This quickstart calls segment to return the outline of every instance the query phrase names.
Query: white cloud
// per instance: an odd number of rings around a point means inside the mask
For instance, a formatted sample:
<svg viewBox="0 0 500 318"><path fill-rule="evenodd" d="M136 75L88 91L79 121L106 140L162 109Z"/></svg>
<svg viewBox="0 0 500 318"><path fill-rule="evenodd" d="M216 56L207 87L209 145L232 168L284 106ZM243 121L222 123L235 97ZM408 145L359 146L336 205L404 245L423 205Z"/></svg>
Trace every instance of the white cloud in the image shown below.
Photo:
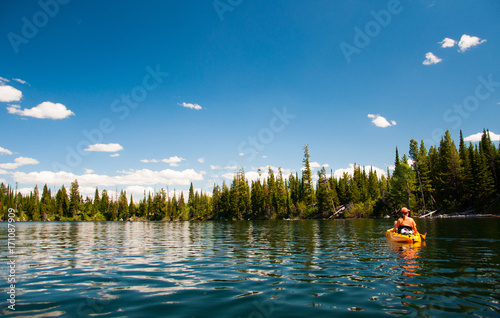
<svg viewBox="0 0 500 318"><path fill-rule="evenodd" d="M0 155L7 154L7 155L11 155L13 154L10 150L0 147Z"/></svg>
<svg viewBox="0 0 500 318"><path fill-rule="evenodd" d="M353 176L354 172L354 164L349 164L349 168L335 170L333 174L335 178L339 178L343 177L343 174L346 173L351 176ZM363 169L368 173L372 168L374 172L376 172L378 177L380 178L383 174L385 177L388 173L384 170L380 168L370 165L365 166L361 167L363 171Z"/></svg>
<svg viewBox="0 0 500 318"><path fill-rule="evenodd" d="M20 101L22 97L22 92L19 90L11 86L7 85L0 85L0 98L0 102L7 102ZM0 84L4 83L0 81Z"/></svg>
<svg viewBox="0 0 500 318"><path fill-rule="evenodd" d="M6 82L10 82L10 80L2 77L0 77L0 85L1 85Z"/></svg>
<svg viewBox="0 0 500 318"><path fill-rule="evenodd" d="M159 162L158 160L154 159L149 160L147 159L144 159L140 160L140 162L147 163L155 163Z"/></svg>
<svg viewBox="0 0 500 318"><path fill-rule="evenodd" d="M87 169L86 167L85 172L85 174L90 174L94 172L95 171L91 169Z"/></svg>
<svg viewBox="0 0 500 318"><path fill-rule="evenodd" d="M265 155L263 155L263 156L261 157L265 159L269 157Z"/></svg>
<svg viewBox="0 0 500 318"><path fill-rule="evenodd" d="M205 162L205 158L200 158L196 160L200 163L204 163Z"/></svg>
<svg viewBox="0 0 500 318"><path fill-rule="evenodd" d="M144 197L144 193L146 193L146 197L149 193L154 194L155 192L153 187L148 187L133 185L134 186L129 186L124 189L124 190L127 194L127 199L129 199L132 194L134 198L134 202L137 202Z"/></svg>
<svg viewBox="0 0 500 318"><path fill-rule="evenodd" d="M117 153L113 153L115 154L111 154L110 157L118 157L121 155Z"/></svg>
<svg viewBox="0 0 500 318"><path fill-rule="evenodd" d="M16 169L21 166L28 165L35 165L39 163L36 159L25 157L19 157L15 159L13 163L8 163L0 164L0 168L5 169L10 169L8 170Z"/></svg>
<svg viewBox="0 0 500 318"><path fill-rule="evenodd" d="M71 110L67 109L65 105L58 103L54 103L46 101L30 109L21 109L21 107L17 105L12 105L6 108L10 114L14 114L27 117L32 117L42 119L64 119L70 116L75 115Z"/></svg>
<svg viewBox="0 0 500 318"><path fill-rule="evenodd" d="M104 152L117 152L123 150L123 148L120 144L114 143L110 143L106 144L99 144L89 145L89 147L83 150L85 151Z"/></svg>
<svg viewBox="0 0 500 318"><path fill-rule="evenodd" d="M13 80L18 82L22 84L28 84L29 85L27 82L21 79L17 78L13 78Z"/></svg>
<svg viewBox="0 0 500 318"><path fill-rule="evenodd" d="M212 165L209 167L213 170L235 170L239 167L237 165L229 166L222 167L217 165Z"/></svg>
<svg viewBox="0 0 500 318"><path fill-rule="evenodd" d="M481 141L481 138L483 134L483 132L482 132L468 136L464 138L464 141L474 142L478 142ZM496 134L490 131L489 134L491 141L500 141L500 135L498 134Z"/></svg>
<svg viewBox="0 0 500 318"><path fill-rule="evenodd" d="M186 160L186 159L176 156L172 156L174 157L171 157L164 159L161 160L162 162L170 164L170 166L179 166L179 163L184 160Z"/></svg>
<svg viewBox="0 0 500 318"><path fill-rule="evenodd" d="M313 171L315 168L318 168L322 166L317 162L311 162L310 165L310 169L311 167Z"/></svg>
<svg viewBox="0 0 500 318"><path fill-rule="evenodd" d="M244 156L244 153L241 153L240 151L239 156Z"/></svg>
<svg viewBox="0 0 500 318"><path fill-rule="evenodd" d="M24 188L19 188L17 191L21 193L24 197L25 196L32 194L34 190L34 188L22 187ZM41 194L41 190L39 187L38 196L40 197L42 193Z"/></svg>
<svg viewBox="0 0 500 318"><path fill-rule="evenodd" d="M436 64L442 61L442 59L441 59L436 56L431 52L427 52L425 56L426 56L426 60L423 61L422 64L427 65L431 65Z"/></svg>
<svg viewBox="0 0 500 318"><path fill-rule="evenodd" d="M482 43L486 42L486 39L481 39L477 37L464 34L463 34L458 44L460 52L464 52L471 47L476 46Z"/></svg>
<svg viewBox="0 0 500 318"><path fill-rule="evenodd" d="M7 174L9 173L5 170L0 169L0 174Z"/></svg>
<svg viewBox="0 0 500 318"><path fill-rule="evenodd" d="M146 163L157 163L161 162L170 164L170 166L179 166L179 163L184 160L187 160L183 158L177 156L173 156L171 157L159 160L155 159L147 160L149 159L144 159L140 160L141 162Z"/></svg>
<svg viewBox="0 0 500 318"><path fill-rule="evenodd" d="M368 114L367 117L372 119L372 123L373 123L378 127L384 128L392 126L394 126L397 124L396 121L392 120L389 122L386 118L381 116L377 114L377 115L372 114Z"/></svg>
<svg viewBox="0 0 500 318"><path fill-rule="evenodd" d="M439 42L439 43L443 45L440 47L444 48L453 47L456 43L456 41L450 38L444 38L443 41Z"/></svg>
<svg viewBox="0 0 500 318"><path fill-rule="evenodd" d="M180 106L188 108L197 110L201 110L203 108L198 104L197 104L182 102L184 103L179 104Z"/></svg>
<svg viewBox="0 0 500 318"><path fill-rule="evenodd" d="M13 172L12 177L14 181L24 184L52 184L61 185L61 184L70 185L76 178L80 186L87 186L100 187L126 185L153 185L157 184L168 185L180 185L187 186L193 181L199 181L203 180L203 175L192 169L188 169L181 171L177 171L169 169L158 171L153 171L146 168L141 170L133 170L125 172L121 175L113 176L93 174L76 175L70 172L61 171L59 172L48 171L32 172L28 173L20 172Z"/></svg>

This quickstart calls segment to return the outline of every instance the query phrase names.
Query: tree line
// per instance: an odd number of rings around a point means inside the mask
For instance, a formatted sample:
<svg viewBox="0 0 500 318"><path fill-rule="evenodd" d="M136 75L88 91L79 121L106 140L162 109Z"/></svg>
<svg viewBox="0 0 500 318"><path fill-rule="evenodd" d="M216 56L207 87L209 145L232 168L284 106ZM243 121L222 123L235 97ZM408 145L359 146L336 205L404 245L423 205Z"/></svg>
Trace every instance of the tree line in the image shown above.
<svg viewBox="0 0 500 318"><path fill-rule="evenodd" d="M347 173L337 178L323 167L318 172L314 182L310 162L309 146L304 146L303 168L300 173L292 173L285 178L280 167L276 172L269 166L265 179L259 169L260 178L249 182L243 169L238 170L230 184L214 185L212 193L194 191L192 183L186 201L183 192L169 196L164 189L153 193L145 193L141 200L135 202L132 194L129 198L123 190L113 198L106 190L96 190L93 198L80 195L77 179L67 189L63 186L54 194L45 184L41 192L37 185L27 196L15 191L10 185L0 184L0 216L6 221L8 208L15 207L20 220L46 221L51 220L69 221L166 220L236 220L259 219L297 219L347 217L378 217L395 214L402 206L408 206L414 213L436 210L446 213L469 211L498 214L500 210L500 146L496 148L485 129L479 143L466 145L461 132L458 149L447 130L438 146L431 146L428 151L423 141L419 143L412 139L409 144L409 157L405 154L400 158L397 147L393 172L378 176L376 172L355 165L352 175ZM342 207L346 208L343 213L335 213Z"/></svg>

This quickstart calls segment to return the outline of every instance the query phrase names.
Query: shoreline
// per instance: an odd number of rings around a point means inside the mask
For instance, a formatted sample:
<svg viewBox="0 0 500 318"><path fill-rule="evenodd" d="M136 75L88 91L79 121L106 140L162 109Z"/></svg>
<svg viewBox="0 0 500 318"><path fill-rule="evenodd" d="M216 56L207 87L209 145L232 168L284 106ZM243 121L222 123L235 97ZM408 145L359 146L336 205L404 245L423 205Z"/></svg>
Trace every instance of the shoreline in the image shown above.
<svg viewBox="0 0 500 318"><path fill-rule="evenodd" d="M369 219L377 219L382 220L397 219L392 217L387 218L383 217L362 217L358 218L352 217L354 218L338 218L332 219L328 218L318 219L276 219L272 220L266 219L233 220L216 220L212 219L202 220L143 220L139 219L121 220L56 220L52 221L48 220L44 221L22 220L15 220L15 222L30 222L47 223L60 222L73 223L98 222L114 222L118 223L141 222L215 222L230 222L263 221L294 221L317 220L346 220ZM425 217L413 216L411 217L418 219L433 219L478 218L499 218L500 215L490 214L452 214L448 215L441 215L429 217ZM0 219L0 223L9 222Z"/></svg>

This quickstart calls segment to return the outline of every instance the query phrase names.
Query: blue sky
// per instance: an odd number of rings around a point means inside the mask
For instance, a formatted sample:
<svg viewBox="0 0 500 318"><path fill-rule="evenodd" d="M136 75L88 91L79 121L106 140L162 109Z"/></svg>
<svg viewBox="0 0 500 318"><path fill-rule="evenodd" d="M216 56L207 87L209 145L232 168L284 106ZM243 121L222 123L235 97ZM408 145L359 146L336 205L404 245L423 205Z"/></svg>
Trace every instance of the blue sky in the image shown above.
<svg viewBox="0 0 500 318"><path fill-rule="evenodd" d="M500 105L500 4L496 1L432 1L428 0L352 1L278 1L219 0L213 1L90 1L43 0L37 1L2 1L0 13L0 128L0 180L28 191L36 184L58 188L78 178L83 194L92 194L96 186L113 191L123 189L141 199L143 192L167 187L185 192L191 182L199 189L211 192L213 183L229 182L237 167L243 167L249 178L256 178L258 168L281 167L285 174L301 170L304 144L309 144L312 162L316 170L322 166L337 173L347 171L354 164L373 167L382 173L394 163L395 147L407 154L410 139L424 140L428 147L437 142L447 128L457 141L460 129L471 140L486 127L492 132L492 139L498 140Z"/></svg>

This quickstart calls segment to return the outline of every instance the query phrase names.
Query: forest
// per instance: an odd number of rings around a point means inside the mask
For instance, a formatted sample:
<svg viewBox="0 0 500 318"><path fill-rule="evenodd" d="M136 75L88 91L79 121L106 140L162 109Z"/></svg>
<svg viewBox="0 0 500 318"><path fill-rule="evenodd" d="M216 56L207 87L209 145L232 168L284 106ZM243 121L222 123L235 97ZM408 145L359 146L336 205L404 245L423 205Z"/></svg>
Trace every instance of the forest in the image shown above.
<svg viewBox="0 0 500 318"><path fill-rule="evenodd" d="M157 221L194 220L303 219L323 219L337 217L349 218L394 216L403 205L409 207L414 215L435 209L443 213L453 213L467 211L477 213L500 214L500 148L492 143L488 131L484 129L480 143L465 143L461 131L458 150L448 130L440 141L439 146L432 146L427 150L423 141L419 143L412 139L409 144L409 152L401 157L396 147L394 170L380 177L372 170L368 171L356 165L352 175L346 173L337 178L323 167L314 179L309 161L310 157L308 145L304 146L303 168L301 172L284 176L281 169L274 171L269 167L267 178L250 182L246 179L244 170L240 169L230 184L214 185L212 193L194 191L192 183L186 199L183 193L169 197L163 188L155 193L145 193L143 199L136 201L123 190L114 198L105 191L96 188L94 197L80 195L77 179L66 189L63 185L54 195L45 184L41 191L37 185L29 195L23 195L10 185L0 184L0 218L6 221L9 208L16 208L18 220L47 221L107 221L130 220Z"/></svg>

